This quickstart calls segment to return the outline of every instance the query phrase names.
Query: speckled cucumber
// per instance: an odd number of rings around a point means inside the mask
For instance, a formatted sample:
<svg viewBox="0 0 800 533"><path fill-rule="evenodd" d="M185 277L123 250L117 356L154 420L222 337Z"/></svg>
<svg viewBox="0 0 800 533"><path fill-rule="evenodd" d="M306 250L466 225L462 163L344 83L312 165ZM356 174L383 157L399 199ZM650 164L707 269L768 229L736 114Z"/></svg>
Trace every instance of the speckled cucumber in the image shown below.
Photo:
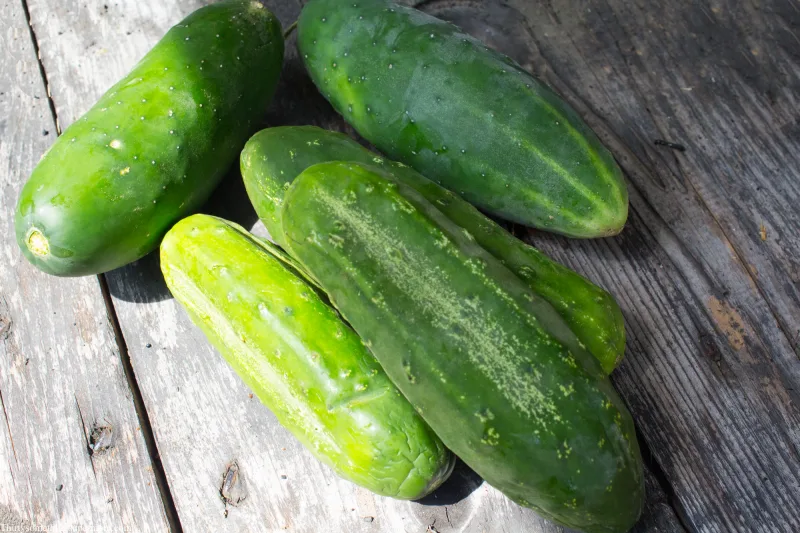
<svg viewBox="0 0 800 533"><path fill-rule="evenodd" d="M377 156L346 135L310 126L288 126L265 129L253 136L246 145L241 156L241 170L250 199L275 242L283 245L283 232L279 216L284 196L293 179L307 168L315 164L328 161L350 161L380 165L396 179L416 190L446 216L470 233L480 245L529 285L532 290L552 305L609 374L624 356L625 332L622 314L613 297L607 292L513 236L459 197L428 180L411 168Z"/></svg>
<svg viewBox="0 0 800 533"><path fill-rule="evenodd" d="M487 481L514 500L563 525L593 533L627 531L639 516L643 501L642 466L632 418L595 359L584 349L551 306L533 294L523 282L474 242L473 238L408 186L396 183L382 170L358 163L331 162L310 166L291 184L282 209L282 224L291 255L313 273L340 312L362 338L394 382L445 444Z"/></svg>
<svg viewBox="0 0 800 533"><path fill-rule="evenodd" d="M178 223L168 232L161 246L161 266L169 289L245 383L285 426L319 459L334 469L340 476L382 495L405 499L421 498L441 483L452 471L453 457L394 386L358 337L279 254L238 226L208 215L194 215Z"/></svg>
<svg viewBox="0 0 800 533"><path fill-rule="evenodd" d="M620 170L609 151L569 105L507 57L495 53L454 26L419 11L384 0L312 0L305 4L298 23L298 44L307 69L322 94L360 134L393 159L409 165L483 209L510 220L575 237L599 237L617 234L626 222L628 207L627 189Z"/></svg>
<svg viewBox="0 0 800 533"><path fill-rule="evenodd" d="M284 46L279 21L256 0L219 2L199 9L169 31L126 77L111 88L86 114L65 130L34 170L19 197L15 220L17 241L28 260L46 273L64 276L85 275L107 271L134 261L156 248L171 225L204 202L235 159L271 99L281 70Z"/></svg>

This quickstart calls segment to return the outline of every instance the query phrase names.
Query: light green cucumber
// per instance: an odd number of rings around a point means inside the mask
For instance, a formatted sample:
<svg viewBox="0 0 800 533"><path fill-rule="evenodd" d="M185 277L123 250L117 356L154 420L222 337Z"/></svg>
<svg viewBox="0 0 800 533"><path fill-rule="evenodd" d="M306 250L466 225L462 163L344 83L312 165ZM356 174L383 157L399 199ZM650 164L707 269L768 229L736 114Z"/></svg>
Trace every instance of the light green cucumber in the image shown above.
<svg viewBox="0 0 800 533"><path fill-rule="evenodd" d="M161 245L161 266L168 288L244 382L309 451L339 475L378 494L403 499L418 499L437 487L451 472L454 458L396 388L360 340L281 253L234 224L206 215L194 215L179 222L167 233Z"/></svg>

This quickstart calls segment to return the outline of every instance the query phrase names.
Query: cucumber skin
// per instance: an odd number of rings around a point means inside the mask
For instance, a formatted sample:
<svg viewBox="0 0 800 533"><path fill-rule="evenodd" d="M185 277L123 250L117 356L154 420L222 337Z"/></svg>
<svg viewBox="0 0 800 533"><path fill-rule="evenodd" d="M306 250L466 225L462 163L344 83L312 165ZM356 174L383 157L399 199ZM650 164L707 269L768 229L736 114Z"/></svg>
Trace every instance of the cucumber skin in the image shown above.
<svg viewBox="0 0 800 533"><path fill-rule="evenodd" d="M569 269L552 260L532 246L526 245L458 196L428 180L411 168L377 156L346 135L310 126L288 126L264 129L249 140L241 154L241 171L250 200L274 241L283 246L283 231L280 220L280 209L288 187L297 175L314 164L329 161L350 161L380 165L402 183L413 188L455 223L470 232L478 244L498 259L510 270L529 285L534 292L553 305L578 338L599 361L606 373L611 373L623 358L625 346L625 331L622 313L611 294Z"/></svg>
<svg viewBox="0 0 800 533"><path fill-rule="evenodd" d="M385 496L411 500L424 496L444 481L452 470L454 458L397 390L358 337L301 277L243 229L208 215L194 215L180 222L168 232L161 246L161 267L170 290L235 371L286 428L318 458L344 478Z"/></svg>
<svg viewBox="0 0 800 533"><path fill-rule="evenodd" d="M575 237L599 237L618 234L627 219L628 194L622 173L609 151L569 105L507 57L498 54L450 24L411 8L382 0L343 2L336 0L310 0L304 7L298 22L298 45L313 82L334 107L360 134L393 160L403 162L487 211L510 220Z"/></svg>
<svg viewBox="0 0 800 533"><path fill-rule="evenodd" d="M162 237L173 223L202 205L228 169L270 102L281 70L284 44L278 20L257 1L224 1L201 8L170 30L125 78L112 87L84 116L66 129L40 161L22 190L16 212L16 238L26 258L44 272L61 276L87 275L108 271L138 259L156 248ZM38 230L49 243L49 253L39 256L27 247Z"/></svg>
<svg viewBox="0 0 800 533"><path fill-rule="evenodd" d="M282 223L291 254L319 280L333 302L379 360L385 371L448 447L491 484L515 501L561 524L593 533L627 532L640 515L644 493L641 459L632 419L597 362L578 346L578 341L550 306L530 293L526 286L414 190L394 182L381 170L355 163L334 162L317 164L304 171L289 188L282 211Z"/></svg>

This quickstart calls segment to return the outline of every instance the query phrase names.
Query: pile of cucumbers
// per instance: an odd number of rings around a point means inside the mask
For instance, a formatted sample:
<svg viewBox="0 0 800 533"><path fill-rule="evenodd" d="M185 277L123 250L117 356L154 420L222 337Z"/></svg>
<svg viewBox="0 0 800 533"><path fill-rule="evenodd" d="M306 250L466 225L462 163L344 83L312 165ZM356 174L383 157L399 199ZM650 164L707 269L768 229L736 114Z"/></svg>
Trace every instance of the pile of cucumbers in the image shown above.
<svg viewBox="0 0 800 533"><path fill-rule="evenodd" d="M63 277L95 274L123 266L160 247L162 272L173 295L255 394L314 455L345 478L384 496L417 500L435 489L451 474L455 454L507 497L562 525L592 533L626 532L638 519L644 500L642 464L632 417L607 378L624 354L625 334L621 311L609 293L520 241L482 213L578 238L618 234L626 221L628 200L624 179L611 154L566 102L511 61L448 23L386 0L309 0L298 21L298 47L311 79L344 119L385 155L370 151L345 135L310 126L268 128L250 137L271 100L282 68L284 40L278 19L256 0L227 0L201 8L172 29L130 72L57 139L23 187L16 212L16 236L26 259L45 272ZM271 235L270 243L219 217L197 214L237 155L250 201Z"/></svg>

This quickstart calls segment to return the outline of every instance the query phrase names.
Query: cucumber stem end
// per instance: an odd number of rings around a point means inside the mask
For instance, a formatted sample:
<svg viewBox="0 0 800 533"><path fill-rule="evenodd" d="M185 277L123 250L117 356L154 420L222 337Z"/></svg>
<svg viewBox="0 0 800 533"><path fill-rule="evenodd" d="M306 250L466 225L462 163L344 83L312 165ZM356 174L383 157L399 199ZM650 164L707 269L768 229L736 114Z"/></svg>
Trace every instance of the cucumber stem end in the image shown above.
<svg viewBox="0 0 800 533"><path fill-rule="evenodd" d="M28 249L37 256L44 257L49 255L49 241L39 229L35 227L31 227L28 232L25 243Z"/></svg>

